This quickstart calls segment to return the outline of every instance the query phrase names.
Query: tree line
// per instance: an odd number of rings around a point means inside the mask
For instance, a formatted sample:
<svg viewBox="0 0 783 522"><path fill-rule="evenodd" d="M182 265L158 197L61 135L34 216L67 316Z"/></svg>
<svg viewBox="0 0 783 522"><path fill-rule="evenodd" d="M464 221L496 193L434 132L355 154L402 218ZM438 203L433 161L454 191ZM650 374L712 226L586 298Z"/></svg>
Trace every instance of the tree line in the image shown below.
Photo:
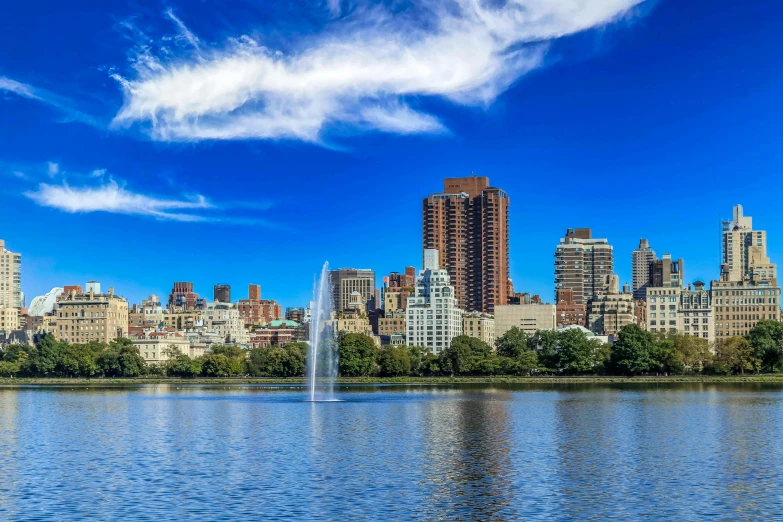
<svg viewBox="0 0 783 522"><path fill-rule="evenodd" d="M711 347L706 339L678 334L657 337L633 324L623 327L613 345L608 345L578 329L556 331L546 330L530 335L518 328L513 328L497 339L494 347L475 338L464 336L455 337L448 348L435 355L418 346L376 346L372 338L361 334L340 334L337 343L340 376L361 377L539 375L726 375L752 373L773 373L783 370L783 322L762 319L746 336L731 337ZM245 350L236 346L215 346L204 356L192 358L171 347L168 362L147 365L129 339L118 339L108 344L99 342L72 344L47 335L34 346L8 345L0 351L0 377L116 377L169 376L182 378L244 376L284 378L305 376L307 343L296 343Z"/></svg>

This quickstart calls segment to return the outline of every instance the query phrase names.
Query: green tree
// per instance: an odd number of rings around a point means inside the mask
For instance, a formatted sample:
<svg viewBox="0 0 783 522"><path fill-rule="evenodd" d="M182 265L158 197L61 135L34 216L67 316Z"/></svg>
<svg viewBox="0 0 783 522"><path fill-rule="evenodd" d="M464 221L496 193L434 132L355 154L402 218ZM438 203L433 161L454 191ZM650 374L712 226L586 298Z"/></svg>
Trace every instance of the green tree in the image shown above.
<svg viewBox="0 0 783 522"><path fill-rule="evenodd" d="M612 365L620 372L627 375L635 375L649 371L654 365L653 353L654 343L652 333L641 330L637 324L630 324L621 328L618 336L618 340L614 343L612 350Z"/></svg>
<svg viewBox="0 0 783 522"><path fill-rule="evenodd" d="M184 354L180 354L167 363L167 371L168 375L184 378L192 378L200 375L202 371L202 361L200 358L194 359Z"/></svg>
<svg viewBox="0 0 783 522"><path fill-rule="evenodd" d="M408 346L407 348L411 362L411 370L410 374L416 376L421 376L424 370L423 365L423 361L426 354L426 349L420 346Z"/></svg>
<svg viewBox="0 0 783 522"><path fill-rule="evenodd" d="M0 360L0 377L14 377L19 374L21 367L20 362L15 362Z"/></svg>
<svg viewBox="0 0 783 522"><path fill-rule="evenodd" d="M539 363L549 369L557 369L559 364L558 345L558 332L551 330L538 330L530 339L530 348L537 350L538 358Z"/></svg>
<svg viewBox="0 0 783 522"><path fill-rule="evenodd" d="M513 327L497 339L495 343L496 347L496 353L500 356L507 357L514 360L518 359L525 353L530 351L530 346L531 339L528 334L518 327Z"/></svg>
<svg viewBox="0 0 783 522"><path fill-rule="evenodd" d="M779 370L783 361L783 323L773 320L761 320L748 332L748 339L752 345L755 357L760 361L762 371L767 372L775 372Z"/></svg>
<svg viewBox="0 0 783 522"><path fill-rule="evenodd" d="M131 339L119 338L111 342L108 348L99 355L96 362L98 370L106 376L115 377L136 377L145 373L146 369L144 360L141 356L138 349L132 343Z"/></svg>
<svg viewBox="0 0 783 522"><path fill-rule="evenodd" d="M209 377L229 376L231 368L229 358L222 354L209 354L201 357L202 363L202 375Z"/></svg>
<svg viewBox="0 0 783 522"><path fill-rule="evenodd" d="M426 376L436 376L446 372L441 366L441 359L433 353L426 352L422 357L420 365L420 374Z"/></svg>
<svg viewBox="0 0 783 522"><path fill-rule="evenodd" d="M465 375L483 373L494 369L498 366L493 362L486 361L492 354L490 346L479 339L463 335L452 339L450 346L441 352L439 359L439 363L442 371L453 373L455 375Z"/></svg>
<svg viewBox="0 0 783 522"><path fill-rule="evenodd" d="M58 366L57 373L61 375L75 377L90 377L98 373L97 355L90 345L82 344L67 344L64 349Z"/></svg>
<svg viewBox="0 0 783 522"><path fill-rule="evenodd" d="M761 362L755 355L753 346L749 340L740 336L734 336L726 339L716 345L716 351L713 362L712 368L715 373L720 373L725 374L736 373L743 374L747 371L758 371L761 366Z"/></svg>
<svg viewBox="0 0 783 522"><path fill-rule="evenodd" d="M57 376L57 371L60 366L67 343L56 341L52 334L46 334L39 342L37 346L37 353L32 365L32 369L36 375L44 377L53 376Z"/></svg>
<svg viewBox="0 0 783 522"><path fill-rule="evenodd" d="M683 365L685 373L701 373L705 367L709 365L713 357L710 349L709 342L705 339L700 337L677 334L674 339L674 349Z"/></svg>
<svg viewBox="0 0 783 522"><path fill-rule="evenodd" d="M375 369L378 350L373 339L363 334L349 333L345 334L341 334L339 340L339 366L340 374L344 376L368 376L372 374Z"/></svg>
<svg viewBox="0 0 783 522"><path fill-rule="evenodd" d="M378 359L381 375L394 377L399 376L405 376L411 374L411 358L409 350L403 346L388 346L380 349Z"/></svg>
<svg viewBox="0 0 783 522"><path fill-rule="evenodd" d="M574 328L559 331L557 337L558 345L555 351L554 356L557 368L568 374L575 374L595 372L598 362L598 356L601 345L600 340L588 338L584 331Z"/></svg>

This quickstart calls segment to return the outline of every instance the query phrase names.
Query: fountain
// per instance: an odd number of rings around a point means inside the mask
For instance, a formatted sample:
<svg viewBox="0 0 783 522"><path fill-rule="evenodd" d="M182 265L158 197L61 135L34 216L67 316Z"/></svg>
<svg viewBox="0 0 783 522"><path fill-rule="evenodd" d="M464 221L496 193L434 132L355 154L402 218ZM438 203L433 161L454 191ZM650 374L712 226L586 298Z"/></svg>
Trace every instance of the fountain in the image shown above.
<svg viewBox="0 0 783 522"><path fill-rule="evenodd" d="M323 266L320 277L314 284L313 300L311 304L311 314L309 348L307 362L307 375L309 386L309 398L310 402L323 401L334 401L334 384L338 369L338 352L335 337L334 327L331 316L333 308L330 275L327 261Z"/></svg>

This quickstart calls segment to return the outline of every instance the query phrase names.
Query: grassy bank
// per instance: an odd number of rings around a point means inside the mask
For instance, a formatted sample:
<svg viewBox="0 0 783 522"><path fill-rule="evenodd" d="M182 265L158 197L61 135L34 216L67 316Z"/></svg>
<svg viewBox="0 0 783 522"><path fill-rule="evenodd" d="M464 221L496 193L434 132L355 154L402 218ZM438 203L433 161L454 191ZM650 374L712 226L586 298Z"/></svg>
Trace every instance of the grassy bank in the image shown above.
<svg viewBox="0 0 783 522"><path fill-rule="evenodd" d="M357 378L339 378L337 384L450 384L467 383L480 384L505 383L532 384L536 383L551 384L608 383L661 383L704 382L708 383L775 382L783 382L783 374L763 374L761 375L735 376L706 376L628 377L606 376L562 377L531 377L509 376L475 377L405 377L387 378L379 377ZM128 385L151 384L231 384L235 385L250 384L275 384L304 385L304 379L298 378L283 379L279 378L200 378L188 379L155 377L122 379L98 378L91 379L75 378L18 378L14 379L0 378L0 386L48 385Z"/></svg>

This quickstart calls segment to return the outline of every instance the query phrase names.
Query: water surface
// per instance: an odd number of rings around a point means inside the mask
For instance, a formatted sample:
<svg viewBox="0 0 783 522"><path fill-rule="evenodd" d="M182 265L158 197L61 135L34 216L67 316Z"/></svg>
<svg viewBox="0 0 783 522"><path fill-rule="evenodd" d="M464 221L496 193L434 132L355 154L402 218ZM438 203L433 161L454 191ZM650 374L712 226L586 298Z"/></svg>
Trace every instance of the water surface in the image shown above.
<svg viewBox="0 0 783 522"><path fill-rule="evenodd" d="M772 520L783 514L783 384L736 384L669 383L620 385L547 385L339 386L339 403L307 403L305 388L262 385L146 385L119 387L79 386L0 388L0 520L248 520L252 519L351 520L661 520Z"/></svg>

